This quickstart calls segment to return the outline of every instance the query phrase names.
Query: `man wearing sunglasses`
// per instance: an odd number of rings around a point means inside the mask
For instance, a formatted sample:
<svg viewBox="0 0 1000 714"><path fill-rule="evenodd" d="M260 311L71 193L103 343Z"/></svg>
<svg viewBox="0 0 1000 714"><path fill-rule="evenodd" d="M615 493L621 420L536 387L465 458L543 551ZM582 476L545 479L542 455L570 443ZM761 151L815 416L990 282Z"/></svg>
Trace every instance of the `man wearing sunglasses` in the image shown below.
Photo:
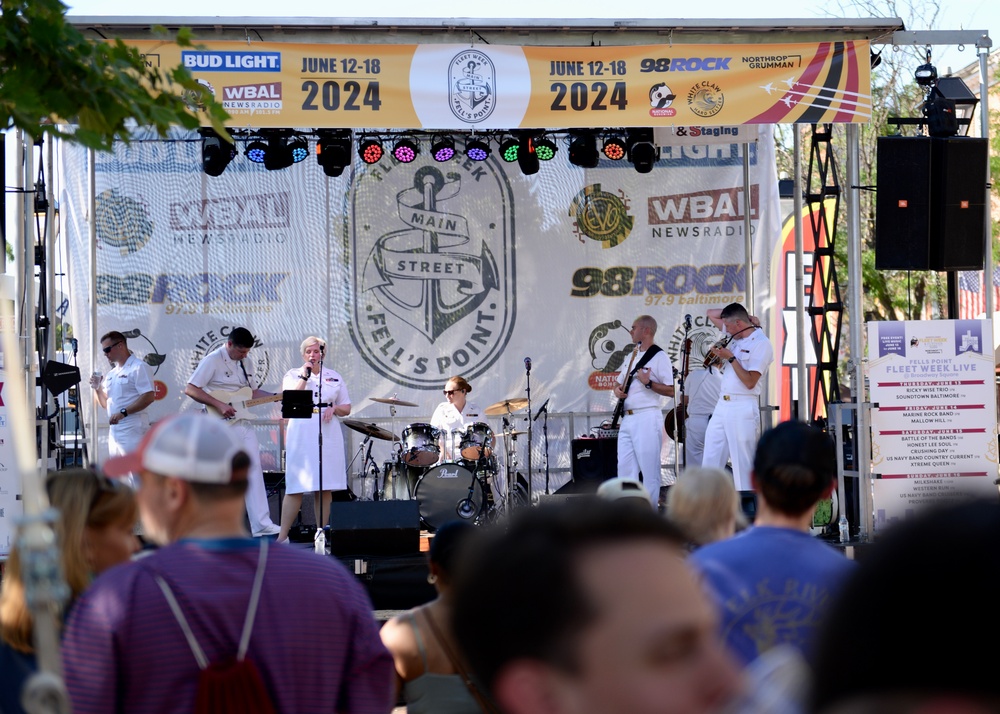
<svg viewBox="0 0 1000 714"><path fill-rule="evenodd" d="M122 455L136 448L149 427L149 417L146 408L154 402L154 389L152 375L149 367L129 350L126 338L120 331L110 331L101 337L101 347L112 368L103 379L98 372L92 376L90 382L99 405L108 410L110 428L108 444L110 456Z"/></svg>

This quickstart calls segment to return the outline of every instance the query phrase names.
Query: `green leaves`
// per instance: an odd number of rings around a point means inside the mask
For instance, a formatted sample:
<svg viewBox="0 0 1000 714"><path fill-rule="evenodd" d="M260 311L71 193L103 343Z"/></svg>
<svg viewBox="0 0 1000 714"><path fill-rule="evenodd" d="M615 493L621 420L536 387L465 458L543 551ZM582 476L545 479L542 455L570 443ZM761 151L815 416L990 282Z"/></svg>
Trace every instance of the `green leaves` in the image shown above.
<svg viewBox="0 0 1000 714"><path fill-rule="evenodd" d="M163 137L172 125L190 129L207 124L228 137L223 123L227 115L208 89L195 81L183 66L164 72L147 64L137 51L120 41L92 42L64 20L66 8L59 0L0 0L0 128L20 128L37 139L42 133L61 137L95 149L110 150L116 138L128 141L130 125L152 127ZM191 46L191 31L181 29L173 40L182 46ZM57 122L74 124L77 129L68 131ZM156 28L161 35L167 34L164 28Z"/></svg>

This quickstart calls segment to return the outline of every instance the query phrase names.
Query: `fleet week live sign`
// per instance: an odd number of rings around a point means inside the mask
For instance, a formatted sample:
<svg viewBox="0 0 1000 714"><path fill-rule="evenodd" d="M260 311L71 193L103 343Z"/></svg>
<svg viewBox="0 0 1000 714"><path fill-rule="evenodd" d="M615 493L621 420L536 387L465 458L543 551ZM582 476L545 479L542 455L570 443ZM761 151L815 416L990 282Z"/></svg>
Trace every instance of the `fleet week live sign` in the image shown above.
<svg viewBox="0 0 1000 714"><path fill-rule="evenodd" d="M131 41L150 66L167 68L181 63L222 102L231 115L229 126L340 128L374 126L389 129L471 130L552 127L735 125L785 123L867 123L871 116L870 58L868 41L821 42L765 45L666 45L571 47L449 44L322 45L281 43L207 42L201 49L182 49L168 42ZM268 104L253 104L258 96Z"/></svg>
<svg viewBox="0 0 1000 714"><path fill-rule="evenodd" d="M880 480L875 483L876 505L880 512L898 515L926 502L986 492L996 498L997 457L996 399L991 322L975 320L869 323L870 385L872 402L878 405L872 412L872 469Z"/></svg>

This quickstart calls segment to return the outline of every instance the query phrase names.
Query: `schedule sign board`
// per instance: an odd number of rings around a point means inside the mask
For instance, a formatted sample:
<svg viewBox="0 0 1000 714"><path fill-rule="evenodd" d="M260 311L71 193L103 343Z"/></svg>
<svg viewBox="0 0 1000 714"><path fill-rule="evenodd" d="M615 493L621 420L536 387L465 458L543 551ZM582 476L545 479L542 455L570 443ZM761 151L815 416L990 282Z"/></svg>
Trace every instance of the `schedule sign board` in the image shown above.
<svg viewBox="0 0 1000 714"><path fill-rule="evenodd" d="M876 525L901 517L927 503L972 495L997 496L996 484L998 456L996 399L992 323L984 320L939 320L925 321L869 323L869 377L872 412L872 466L875 477Z"/></svg>

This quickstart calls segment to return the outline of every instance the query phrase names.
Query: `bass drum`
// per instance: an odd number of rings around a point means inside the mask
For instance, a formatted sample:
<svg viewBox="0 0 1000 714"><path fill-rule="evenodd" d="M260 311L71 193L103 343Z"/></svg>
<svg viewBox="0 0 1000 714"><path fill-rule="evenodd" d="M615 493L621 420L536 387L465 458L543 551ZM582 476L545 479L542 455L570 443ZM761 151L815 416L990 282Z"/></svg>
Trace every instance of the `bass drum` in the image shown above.
<svg viewBox="0 0 1000 714"><path fill-rule="evenodd" d="M456 463L444 463L430 469L421 477L416 486L415 493L420 516L429 530L435 530L447 522L453 520L474 520L483 510L485 500L482 486L478 478L468 469Z"/></svg>

